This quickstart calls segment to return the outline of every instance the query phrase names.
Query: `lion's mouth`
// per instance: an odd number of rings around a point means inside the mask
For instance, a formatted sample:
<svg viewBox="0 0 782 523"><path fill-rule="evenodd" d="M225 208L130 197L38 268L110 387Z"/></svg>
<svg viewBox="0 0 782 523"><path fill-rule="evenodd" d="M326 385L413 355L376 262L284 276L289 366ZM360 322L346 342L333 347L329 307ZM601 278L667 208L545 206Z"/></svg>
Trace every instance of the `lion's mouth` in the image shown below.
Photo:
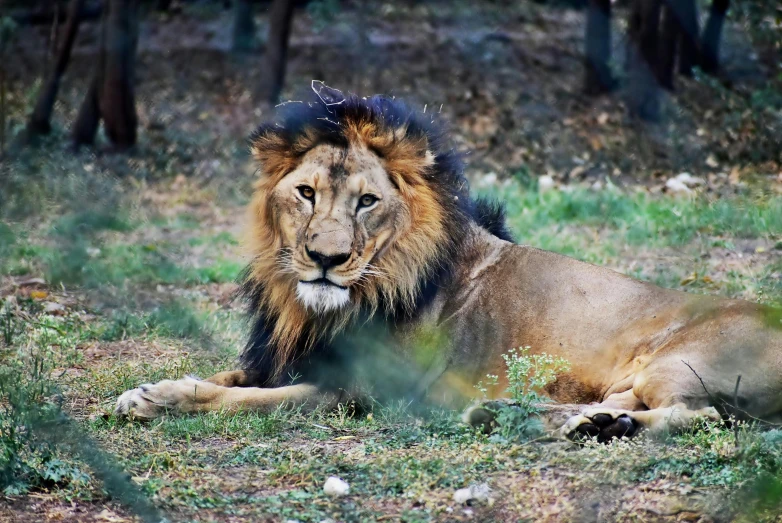
<svg viewBox="0 0 782 523"><path fill-rule="evenodd" d="M324 277L313 280L305 281L300 281L297 285L296 293L298 300L315 313L320 314L339 309L346 306L350 300L350 292L347 287L340 286Z"/></svg>
<svg viewBox="0 0 782 523"><path fill-rule="evenodd" d="M301 280L300 283L303 284L307 284L328 286L332 286L340 289L347 290L347 287L338 284L332 281L325 277L321 277L316 279L307 281Z"/></svg>

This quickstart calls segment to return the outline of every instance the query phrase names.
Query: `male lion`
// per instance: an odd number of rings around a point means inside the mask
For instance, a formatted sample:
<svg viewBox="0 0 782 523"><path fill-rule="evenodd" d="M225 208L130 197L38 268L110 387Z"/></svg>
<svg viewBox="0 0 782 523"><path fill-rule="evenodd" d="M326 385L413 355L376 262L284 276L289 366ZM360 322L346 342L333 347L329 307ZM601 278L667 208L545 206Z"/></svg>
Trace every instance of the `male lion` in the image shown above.
<svg viewBox="0 0 782 523"><path fill-rule="evenodd" d="M509 241L501 207L470 198L460 159L433 118L390 98L346 96L322 86L316 100L280 105L275 120L258 128L250 147L262 170L250 208L252 258L241 287L249 302L254 324L242 358L244 370L220 373L204 381L192 378L141 385L118 398L116 413L149 419L168 411L197 412L222 409L269 411L281 405L335 405L353 393L351 378L339 365L339 335L356 331L370 319L385 326L404 360L421 363L413 344L408 343L414 333L431 327L445 331L445 340L421 371L419 388L432 394L469 391L488 373L505 376L503 354L519 345L567 359L572 367L546 391L556 402L580 405L560 430L563 435L630 436L642 429L679 429L696 417L728 415L782 422L782 326L779 311L749 302L688 294L657 287L606 269ZM391 368L374 371L371 377L379 385Z"/></svg>

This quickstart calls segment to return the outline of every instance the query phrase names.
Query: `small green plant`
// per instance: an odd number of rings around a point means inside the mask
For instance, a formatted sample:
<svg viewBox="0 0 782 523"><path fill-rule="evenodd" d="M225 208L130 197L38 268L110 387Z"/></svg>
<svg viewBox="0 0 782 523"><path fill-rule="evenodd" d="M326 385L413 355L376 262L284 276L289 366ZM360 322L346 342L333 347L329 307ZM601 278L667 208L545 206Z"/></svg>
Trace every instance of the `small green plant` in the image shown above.
<svg viewBox="0 0 782 523"><path fill-rule="evenodd" d="M554 382L559 374L571 368L566 360L546 353L530 354L530 346L512 349L506 354L502 355L507 367L508 386L506 390L511 400L509 403L497 403L492 405L496 410L496 421L499 427L495 435L499 439L510 441L528 440L543 433L543 425L537 417L544 409L543 405L551 400L542 391L548 385ZM489 386L496 386L499 380L497 375L487 375L488 383L480 382L477 387L485 396Z"/></svg>

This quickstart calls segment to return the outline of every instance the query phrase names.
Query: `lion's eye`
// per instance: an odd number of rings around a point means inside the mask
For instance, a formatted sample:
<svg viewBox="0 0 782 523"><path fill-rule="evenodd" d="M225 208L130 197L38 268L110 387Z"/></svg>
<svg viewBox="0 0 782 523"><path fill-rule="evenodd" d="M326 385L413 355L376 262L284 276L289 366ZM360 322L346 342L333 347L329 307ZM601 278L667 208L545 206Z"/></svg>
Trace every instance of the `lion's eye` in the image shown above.
<svg viewBox="0 0 782 523"><path fill-rule="evenodd" d="M309 186L303 185L297 188L302 197L310 201L314 201L315 192L313 188Z"/></svg>
<svg viewBox="0 0 782 523"><path fill-rule="evenodd" d="M359 199L359 203L358 207L361 208L369 207L375 203L379 199L375 196L370 194L365 194Z"/></svg>

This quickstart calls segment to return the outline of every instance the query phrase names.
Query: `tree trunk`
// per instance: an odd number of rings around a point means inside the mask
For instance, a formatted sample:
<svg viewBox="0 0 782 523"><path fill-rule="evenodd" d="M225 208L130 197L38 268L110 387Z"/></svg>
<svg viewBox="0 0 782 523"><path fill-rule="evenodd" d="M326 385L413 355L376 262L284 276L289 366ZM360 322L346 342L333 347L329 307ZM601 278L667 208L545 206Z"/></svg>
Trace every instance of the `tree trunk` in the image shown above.
<svg viewBox="0 0 782 523"><path fill-rule="evenodd" d="M103 78L99 99L100 111L107 136L117 148L126 149L135 145L137 134L137 118L134 94L134 66L138 35L138 0L109 0L109 12L106 20L107 28L104 51L105 55Z"/></svg>
<svg viewBox="0 0 782 523"><path fill-rule="evenodd" d="M616 82L611 72L609 64L611 57L611 0L589 0L587 15L585 42L585 71L584 88L586 93L596 95L609 92L615 88Z"/></svg>
<svg viewBox="0 0 782 523"><path fill-rule="evenodd" d="M724 23L729 6L729 0L713 0L710 11L709 17L702 37L700 65L704 71L710 74L716 74L719 70L719 47Z"/></svg>
<svg viewBox="0 0 782 523"><path fill-rule="evenodd" d="M693 67L697 64L698 58L699 23L698 18L697 4L695 0L678 0L671 5L675 5L678 13L681 28L680 39L679 73L685 76L692 77Z"/></svg>
<svg viewBox="0 0 782 523"><path fill-rule="evenodd" d="M290 31L293 16L294 0L274 0L271 7L269 33L265 57L264 71L265 76L259 87L259 96L260 100L273 103L277 102L283 87L285 72Z"/></svg>
<svg viewBox="0 0 782 523"><path fill-rule="evenodd" d="M73 146L78 149L81 145L93 145L100 121L99 94L100 76L97 70L95 76L91 82L73 125L72 130Z"/></svg>
<svg viewBox="0 0 782 523"><path fill-rule="evenodd" d="M670 90L674 90L674 73L679 41L682 30L674 3L679 0L666 0L662 10L662 19L660 32L657 69L657 77L660 84L663 88Z"/></svg>
<svg viewBox="0 0 782 523"><path fill-rule="evenodd" d="M125 149L134 146L137 135L137 119L134 96L134 65L138 34L137 8L139 0L107 0L107 5L103 16L98 57L94 75L73 127L73 142L75 147L93 144L101 118L103 121L107 136L116 148Z"/></svg>
<svg viewBox="0 0 782 523"><path fill-rule="evenodd" d="M632 7L628 24L628 48L626 65L628 80L628 107L631 114L645 120L656 121L659 117L659 89L657 84L656 71L658 59L658 35L661 0L636 0Z"/></svg>
<svg viewBox="0 0 782 523"><path fill-rule="evenodd" d="M64 37L56 58L55 64L39 94L35 107L28 121L26 128L27 139L50 132L51 128L50 120L62 77L66 71L70 58L73 45L79 30L80 20L80 14L86 0L71 0L69 7Z"/></svg>
<svg viewBox="0 0 782 523"><path fill-rule="evenodd" d="M233 34L232 50L235 52L247 52L253 49L255 41L255 24L253 18L253 9L250 0L234 0L234 11Z"/></svg>

